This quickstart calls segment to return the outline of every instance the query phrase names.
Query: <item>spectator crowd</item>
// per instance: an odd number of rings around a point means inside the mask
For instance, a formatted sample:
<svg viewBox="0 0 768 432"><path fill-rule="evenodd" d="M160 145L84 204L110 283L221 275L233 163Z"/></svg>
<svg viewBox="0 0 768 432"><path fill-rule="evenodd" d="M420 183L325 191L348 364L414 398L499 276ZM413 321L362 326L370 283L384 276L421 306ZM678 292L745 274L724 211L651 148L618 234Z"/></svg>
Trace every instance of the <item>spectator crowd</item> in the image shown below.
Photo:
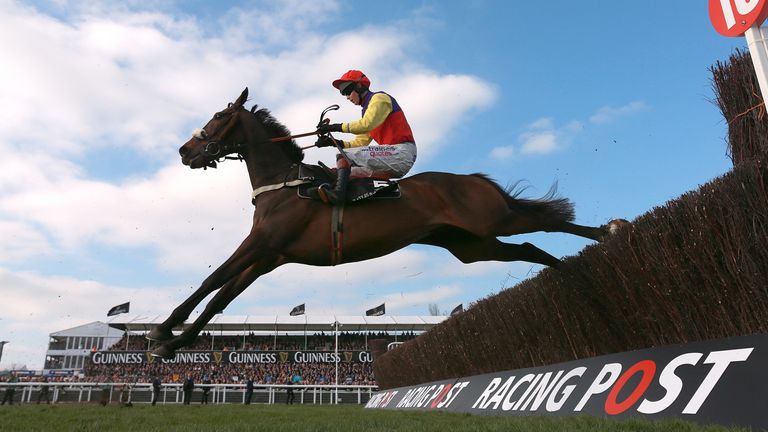
<svg viewBox="0 0 768 432"><path fill-rule="evenodd" d="M334 351L335 335L322 333L304 336L293 336L255 335L251 333L243 335L217 335L206 332L202 332L196 339L194 343L183 349L189 351L219 351L223 350L238 351L298 351ZM356 351L367 350L367 339L389 339L394 342L394 337L382 332L365 335L358 333L340 332L338 337L339 351ZM109 348L110 351L143 351L152 349L152 342L147 340L143 334L125 334L122 339ZM405 341L416 337L411 331L397 336L397 341Z"/></svg>
<svg viewBox="0 0 768 432"><path fill-rule="evenodd" d="M188 376L197 383L208 382L215 384L242 384L250 380L255 384L283 384L290 382L294 384L311 385L336 384L336 362L322 362L296 363L288 361L280 361L272 363L235 363L223 362L201 363L175 363L156 360L151 362L94 364L87 360L81 373L70 376L50 377L50 382L115 382L150 383L156 378L165 384L182 383ZM241 352L262 351L295 351L334 352L336 336L323 333L293 336L257 335L251 333L243 335L218 335L203 332L191 346L179 351L237 351ZM339 385L376 385L371 362L341 361L338 363ZM394 341L396 337L381 333L342 333L338 337L338 351L368 351L367 340L382 339ZM146 352L153 350L153 343L148 341L143 334L127 334L110 348L109 352L137 351ZM406 341L416 336L412 333L397 335L397 341Z"/></svg>

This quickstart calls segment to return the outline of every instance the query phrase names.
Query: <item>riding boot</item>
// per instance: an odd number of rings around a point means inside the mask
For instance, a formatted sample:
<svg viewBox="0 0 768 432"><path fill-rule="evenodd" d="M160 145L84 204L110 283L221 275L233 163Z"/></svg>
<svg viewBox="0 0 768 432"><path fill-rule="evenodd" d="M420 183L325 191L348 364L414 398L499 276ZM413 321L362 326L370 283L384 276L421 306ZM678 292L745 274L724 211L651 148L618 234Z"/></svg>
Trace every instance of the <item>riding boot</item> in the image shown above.
<svg viewBox="0 0 768 432"><path fill-rule="evenodd" d="M344 204L346 199L347 183L348 185L351 168L339 168L337 171L337 180L332 190L328 184L321 185L318 189L319 195L324 202L334 205Z"/></svg>

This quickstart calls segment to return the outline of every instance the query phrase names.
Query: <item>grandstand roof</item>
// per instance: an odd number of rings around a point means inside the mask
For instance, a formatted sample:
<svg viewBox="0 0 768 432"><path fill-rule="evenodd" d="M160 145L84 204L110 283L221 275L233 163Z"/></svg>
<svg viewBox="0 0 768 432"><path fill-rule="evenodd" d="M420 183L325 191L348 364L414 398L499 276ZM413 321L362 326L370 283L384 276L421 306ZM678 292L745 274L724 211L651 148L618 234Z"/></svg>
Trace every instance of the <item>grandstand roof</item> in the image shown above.
<svg viewBox="0 0 768 432"><path fill-rule="evenodd" d="M335 322L339 322L339 330L347 332L352 331L425 331L445 320L448 316L348 316L326 315L303 315L299 316L279 315L257 316L239 316L217 315L202 330L209 332L276 332L308 331L315 332L322 331L326 332L332 330ZM138 315L121 322L113 322L109 324L111 327L132 332L144 332L163 322L167 317L159 315L152 317ZM183 327L185 328L197 317L190 317ZM177 331L183 330L181 326L173 329Z"/></svg>
<svg viewBox="0 0 768 432"><path fill-rule="evenodd" d="M119 339L122 333L109 329L105 323L98 321L90 323L55 332L49 334L50 337L66 337L70 336L77 337L114 337Z"/></svg>

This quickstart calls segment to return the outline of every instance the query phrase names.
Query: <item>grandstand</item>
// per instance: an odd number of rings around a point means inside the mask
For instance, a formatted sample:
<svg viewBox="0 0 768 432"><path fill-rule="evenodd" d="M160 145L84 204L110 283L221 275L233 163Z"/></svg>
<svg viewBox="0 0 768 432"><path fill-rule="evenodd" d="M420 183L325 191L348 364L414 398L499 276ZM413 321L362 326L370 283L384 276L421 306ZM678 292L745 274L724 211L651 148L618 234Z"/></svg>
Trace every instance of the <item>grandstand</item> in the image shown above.
<svg viewBox="0 0 768 432"><path fill-rule="evenodd" d="M105 349L117 343L123 336L123 332L102 322L96 321L87 324L55 332L49 335L49 341L44 364L44 374L49 375L70 375L83 369L94 349L99 350Z"/></svg>
<svg viewBox="0 0 768 432"><path fill-rule="evenodd" d="M384 346L391 342L401 342L412 338L445 320L446 316L348 316L320 315L280 316L234 316L218 315L208 323L192 346L178 352L174 360L155 359L149 355L155 344L143 337L166 316L147 317L138 315L106 324L98 322L53 333L46 357L46 376L71 376L66 380L84 382L149 382L156 376L166 383L178 383L190 375L197 383L208 382L214 384L241 383L250 378L257 384L277 384L289 381L309 385L375 385L372 369L373 356L370 341L381 340ZM175 332L184 330L180 326Z"/></svg>

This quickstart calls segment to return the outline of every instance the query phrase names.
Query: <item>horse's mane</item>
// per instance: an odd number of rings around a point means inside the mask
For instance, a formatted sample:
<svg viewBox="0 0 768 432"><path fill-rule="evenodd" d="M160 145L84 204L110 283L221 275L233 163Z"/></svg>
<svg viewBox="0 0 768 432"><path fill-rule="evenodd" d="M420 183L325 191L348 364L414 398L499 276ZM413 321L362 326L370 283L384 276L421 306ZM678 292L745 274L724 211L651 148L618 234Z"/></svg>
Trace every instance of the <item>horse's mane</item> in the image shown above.
<svg viewBox="0 0 768 432"><path fill-rule="evenodd" d="M265 108L258 109L258 105L254 105L251 110L257 119L267 131L270 136L275 137L287 136L291 135L289 129L272 116L269 110ZM304 157L303 151L293 139L289 141L281 142L280 147L285 153L291 161L297 163L302 161Z"/></svg>

